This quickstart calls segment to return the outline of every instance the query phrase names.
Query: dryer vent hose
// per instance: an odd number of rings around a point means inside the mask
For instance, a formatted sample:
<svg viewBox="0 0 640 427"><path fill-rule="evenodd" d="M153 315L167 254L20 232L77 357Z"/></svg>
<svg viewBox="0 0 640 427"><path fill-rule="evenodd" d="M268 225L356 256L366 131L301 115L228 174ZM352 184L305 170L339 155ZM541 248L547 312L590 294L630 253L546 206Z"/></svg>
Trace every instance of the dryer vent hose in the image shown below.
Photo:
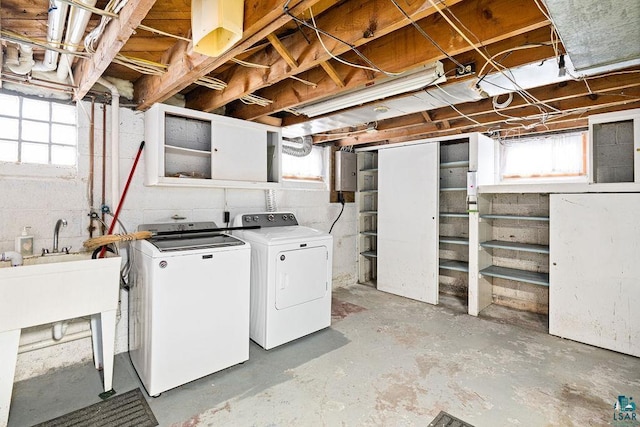
<svg viewBox="0 0 640 427"><path fill-rule="evenodd" d="M289 155L297 157L302 157L306 156L311 153L313 146L313 140L311 136L306 136L293 139L283 139L282 150L283 153ZM292 143L296 145L288 145Z"/></svg>
<svg viewBox="0 0 640 427"><path fill-rule="evenodd" d="M276 212L277 210L276 198L276 194L274 189L268 189L270 190L265 190L266 208L267 212Z"/></svg>

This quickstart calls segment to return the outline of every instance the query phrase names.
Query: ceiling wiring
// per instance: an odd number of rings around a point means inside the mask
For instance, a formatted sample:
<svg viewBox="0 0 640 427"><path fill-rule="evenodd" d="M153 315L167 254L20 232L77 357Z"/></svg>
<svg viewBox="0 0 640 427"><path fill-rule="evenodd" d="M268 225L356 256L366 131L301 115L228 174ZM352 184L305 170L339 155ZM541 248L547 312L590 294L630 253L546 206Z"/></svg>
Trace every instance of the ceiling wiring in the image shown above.
<svg viewBox="0 0 640 427"><path fill-rule="evenodd" d="M287 0L283 8L284 13L292 19L293 21L311 29L315 32L321 45L328 55L340 62L353 67L365 69L376 72L379 72L388 76L396 76L401 74L383 70L377 66L367 57L363 54L353 45L328 32L321 29L316 25L315 18L311 9L309 9L311 16L312 24L310 24L304 20L298 18L291 13L288 6L291 0ZM322 34L340 43L345 45L366 63L368 66L353 63L340 58L328 50L319 34Z"/></svg>
<svg viewBox="0 0 640 427"><path fill-rule="evenodd" d="M120 11L128 2L128 0L110 0L105 7L104 11L105 13L101 18L100 23L92 30L89 33L84 39L84 47L87 52L94 53L96 52L97 43L104 32L108 24L114 17L117 18Z"/></svg>
<svg viewBox="0 0 640 427"><path fill-rule="evenodd" d="M241 102L242 102L248 105L256 105L260 106L265 107L273 103L273 101L259 96L254 94L249 94L240 98Z"/></svg>
<svg viewBox="0 0 640 427"><path fill-rule="evenodd" d="M46 50L50 50L83 58L90 58L91 54L86 52L72 51L62 48L51 46L49 44L46 40L35 38L31 38L9 30L2 29L0 32L0 39L14 43L21 43L45 49ZM73 45L61 42L60 45L67 47L74 47L78 49L82 49L82 46Z"/></svg>
<svg viewBox="0 0 640 427"><path fill-rule="evenodd" d="M466 67L450 55L430 36L426 32L423 28L418 25L395 0L390 0L394 5L405 17L420 34L430 42L443 54L449 59L462 69Z"/></svg>
<svg viewBox="0 0 640 427"><path fill-rule="evenodd" d="M290 76L291 79L298 81L304 84L315 88L316 86L317 88L317 84L309 81L307 80L305 80L294 75Z"/></svg>
<svg viewBox="0 0 640 427"><path fill-rule="evenodd" d="M169 37L188 42L189 42L193 41L191 39L166 32L141 24L139 24L137 28L141 30L147 31L156 34L164 36Z"/></svg>
<svg viewBox="0 0 640 427"><path fill-rule="evenodd" d="M149 75L162 75L167 69L167 65L139 58L127 56L121 54L117 54L112 61L112 62L126 67L141 73Z"/></svg>
<svg viewBox="0 0 640 427"><path fill-rule="evenodd" d="M207 76L203 76L196 80L194 83L211 89L220 91L225 89L229 85L223 81L213 77Z"/></svg>
<svg viewBox="0 0 640 427"><path fill-rule="evenodd" d="M245 61L235 58L231 58L231 61L239 65L249 68L251 68L270 69L271 67L267 65L258 64Z"/></svg>

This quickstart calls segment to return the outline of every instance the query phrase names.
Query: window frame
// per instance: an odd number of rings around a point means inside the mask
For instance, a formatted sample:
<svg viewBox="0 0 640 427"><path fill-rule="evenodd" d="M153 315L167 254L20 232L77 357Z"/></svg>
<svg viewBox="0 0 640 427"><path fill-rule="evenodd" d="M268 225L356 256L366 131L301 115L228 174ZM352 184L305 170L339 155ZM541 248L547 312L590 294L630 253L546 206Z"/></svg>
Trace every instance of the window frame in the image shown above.
<svg viewBox="0 0 640 427"><path fill-rule="evenodd" d="M71 105L74 109L74 118L72 123L58 120L54 120L54 104L69 105L71 104L56 101L51 99L45 99L0 91L1 96L14 97L18 100L18 110L16 115L9 115L0 113L1 118L18 120L18 132L17 139L4 137L0 134L0 139L8 141L16 141L18 150L17 160L0 160L3 170L7 170L6 174L30 176L73 176L78 167L79 157L78 135L79 133L77 104ZM23 126L24 122L36 122L46 125L48 129L47 141L43 142L23 139ZM23 144L36 144L47 147L47 163L26 162L23 159ZM47 121L40 118L25 117L23 109L25 100L39 102L47 105ZM68 164L52 163L52 147L74 148L74 164ZM74 140L72 144L66 144L54 141L53 128L60 125L74 127Z"/></svg>
<svg viewBox="0 0 640 427"><path fill-rule="evenodd" d="M590 152L589 135L587 129L581 129L568 132L526 136L520 139L525 141L537 139L550 138L557 136L573 134L581 136L581 142L582 151L581 160L581 171L574 173L565 173L561 172L555 173L547 173L532 175L521 175L515 174L503 175L505 168L504 163L506 160L506 146L501 143L499 149L498 179L500 184L528 184L565 183L587 183L589 179L589 163Z"/></svg>

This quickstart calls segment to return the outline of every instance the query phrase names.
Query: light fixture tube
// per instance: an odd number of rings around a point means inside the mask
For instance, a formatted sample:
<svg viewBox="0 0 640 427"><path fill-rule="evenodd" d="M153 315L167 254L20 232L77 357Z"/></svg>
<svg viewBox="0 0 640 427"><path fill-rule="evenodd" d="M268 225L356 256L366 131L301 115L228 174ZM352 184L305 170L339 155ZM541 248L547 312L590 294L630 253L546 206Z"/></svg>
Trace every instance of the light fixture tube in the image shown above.
<svg viewBox="0 0 640 427"><path fill-rule="evenodd" d="M444 74L443 64L439 61L436 62L397 77L386 80L361 89L357 89L331 98L327 100L296 108L297 111L310 117L314 117L373 101L417 90L435 84L446 82L446 77Z"/></svg>

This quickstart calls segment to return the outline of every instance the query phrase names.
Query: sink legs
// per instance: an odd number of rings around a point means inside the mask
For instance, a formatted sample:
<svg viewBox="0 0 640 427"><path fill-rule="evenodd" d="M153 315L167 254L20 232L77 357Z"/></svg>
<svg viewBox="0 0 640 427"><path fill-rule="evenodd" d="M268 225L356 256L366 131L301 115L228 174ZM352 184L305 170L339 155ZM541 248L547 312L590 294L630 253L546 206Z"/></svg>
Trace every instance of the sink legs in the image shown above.
<svg viewBox="0 0 640 427"><path fill-rule="evenodd" d="M21 330L17 330L7 331L0 333L0 427L6 427L8 422L9 410L11 400L15 370L17 360L18 348Z"/></svg>
<svg viewBox="0 0 640 427"><path fill-rule="evenodd" d="M92 339L95 368L103 370L104 384L104 391L108 391L112 389L112 384L114 360L115 330L116 322L116 309L92 315L91 319Z"/></svg>

